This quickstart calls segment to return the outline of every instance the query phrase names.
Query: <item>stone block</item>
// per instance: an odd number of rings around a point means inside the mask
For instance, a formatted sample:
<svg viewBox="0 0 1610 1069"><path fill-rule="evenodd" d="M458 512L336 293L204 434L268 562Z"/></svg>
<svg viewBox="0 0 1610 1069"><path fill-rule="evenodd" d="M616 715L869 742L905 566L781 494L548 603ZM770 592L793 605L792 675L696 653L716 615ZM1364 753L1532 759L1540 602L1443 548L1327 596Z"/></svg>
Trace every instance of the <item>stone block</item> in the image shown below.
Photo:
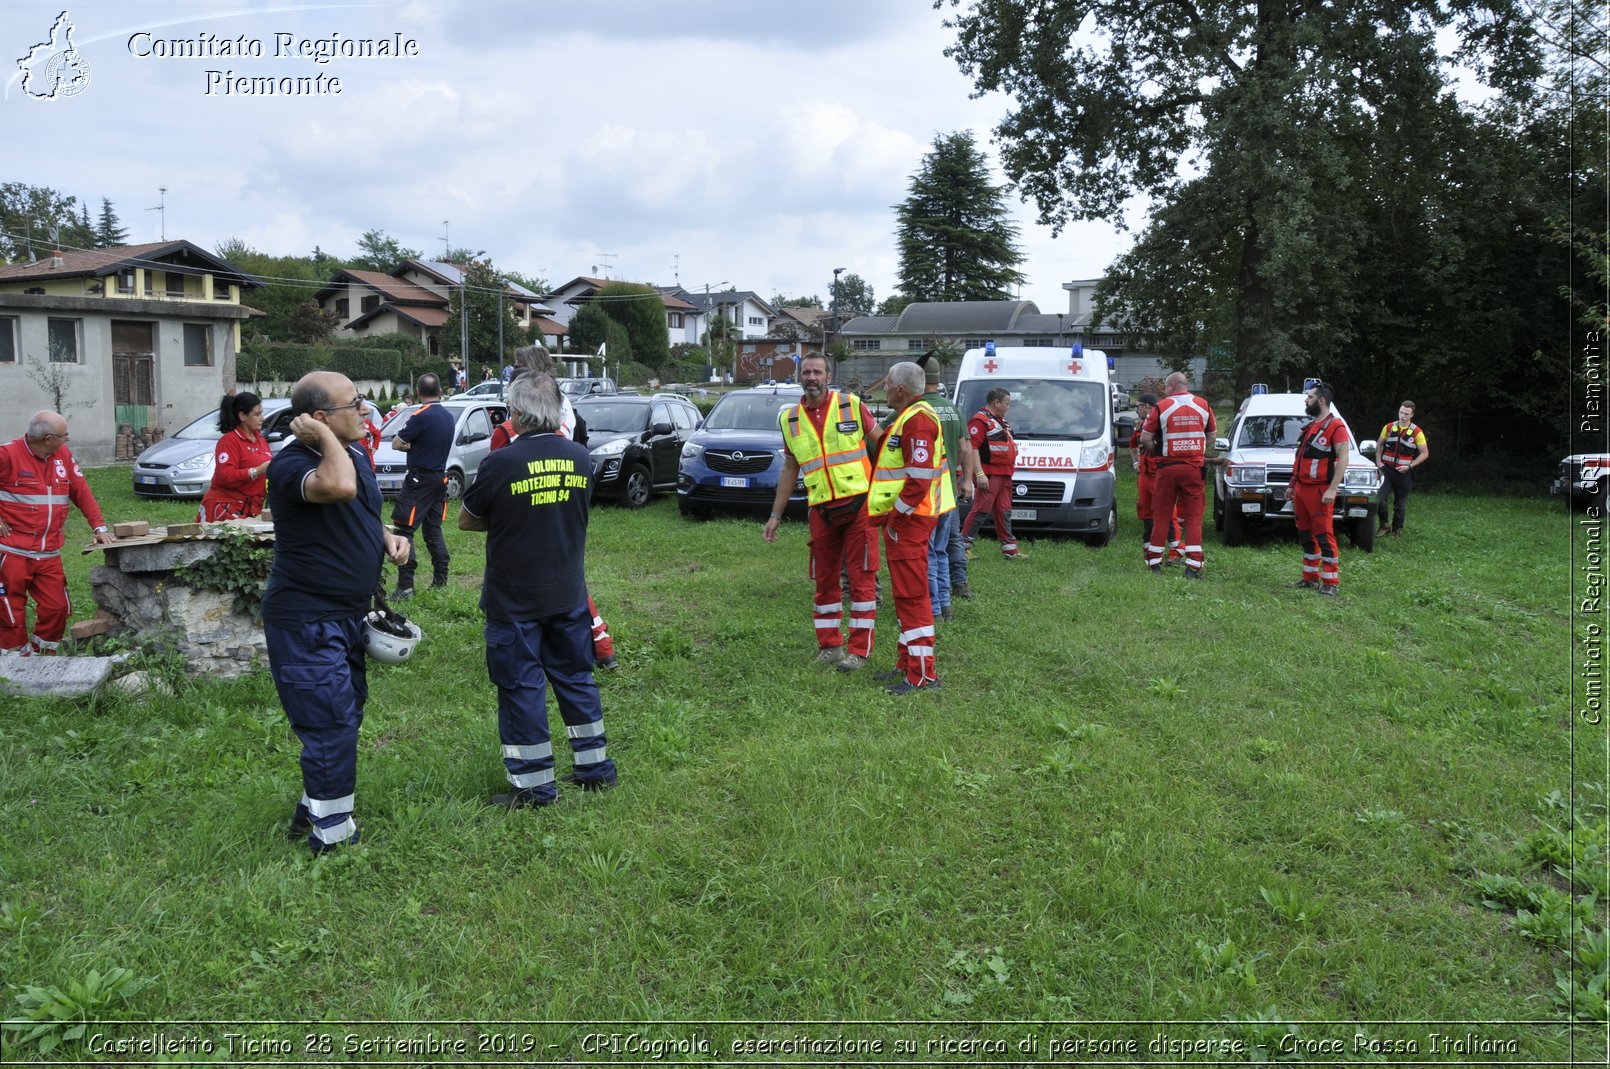
<svg viewBox="0 0 1610 1069"><path fill-rule="evenodd" d="M81 641L97 636L106 634L109 629L108 621L97 618L76 621L71 627L70 635L74 640Z"/></svg>
<svg viewBox="0 0 1610 1069"><path fill-rule="evenodd" d="M78 696L91 693L105 682L120 662L120 657L77 657L21 656L9 653L0 655L0 692L27 697Z"/></svg>
<svg viewBox="0 0 1610 1069"><path fill-rule="evenodd" d="M194 541L123 547L119 549L118 568L125 573L144 573L173 570L210 557L217 552L219 544L214 542Z"/></svg>
<svg viewBox="0 0 1610 1069"><path fill-rule="evenodd" d="M137 537L148 535L150 531L150 524L146 521L132 521L113 524L113 532L118 539Z"/></svg>

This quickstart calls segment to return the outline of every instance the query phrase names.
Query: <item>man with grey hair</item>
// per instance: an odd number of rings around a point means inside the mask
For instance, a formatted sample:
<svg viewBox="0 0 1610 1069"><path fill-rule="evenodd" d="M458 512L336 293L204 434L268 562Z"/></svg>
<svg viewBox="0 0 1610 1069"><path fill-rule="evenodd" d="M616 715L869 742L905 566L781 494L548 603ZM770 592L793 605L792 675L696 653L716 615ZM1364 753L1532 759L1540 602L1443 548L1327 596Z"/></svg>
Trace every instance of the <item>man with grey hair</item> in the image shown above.
<svg viewBox="0 0 1610 1069"><path fill-rule="evenodd" d="M488 534L482 597L487 672L498 693L498 724L506 775L513 790L492 796L488 804L506 809L545 806L558 800L546 703L546 687L551 684L571 743L573 771L565 779L586 791L613 787L618 771L607 755L601 698L593 675L594 655L584 574L592 467L589 451L559 434L564 405L556 381L548 374L522 374L510 386L506 398L518 436L506 447L488 455L461 506L459 527ZM529 566L533 552L542 555L542 568Z"/></svg>
<svg viewBox="0 0 1610 1069"><path fill-rule="evenodd" d="M92 492L67 446L69 437L66 419L53 411L38 411L31 417L25 434L0 448L0 652L53 653L58 648L72 610L60 556L69 502L78 506L92 528L96 543L114 542ZM30 636L26 616L30 594L35 602L35 624Z"/></svg>
<svg viewBox="0 0 1610 1069"><path fill-rule="evenodd" d="M935 659L935 633L928 577L929 543L938 518L956 507L940 422L930 405L922 399L926 381L921 366L903 361L890 368L884 388L889 405L896 414L882 441L866 506L872 523L883 528L885 552L900 630L896 670L874 678L890 680L889 693L900 695L939 688Z"/></svg>

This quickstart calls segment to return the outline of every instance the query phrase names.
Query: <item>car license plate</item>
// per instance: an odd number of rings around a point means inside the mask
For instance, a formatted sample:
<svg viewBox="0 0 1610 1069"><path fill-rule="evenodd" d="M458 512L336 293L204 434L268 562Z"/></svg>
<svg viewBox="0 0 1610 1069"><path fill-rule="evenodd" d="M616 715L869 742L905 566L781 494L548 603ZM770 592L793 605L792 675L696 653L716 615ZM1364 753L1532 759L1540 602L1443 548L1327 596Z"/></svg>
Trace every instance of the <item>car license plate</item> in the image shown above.
<svg viewBox="0 0 1610 1069"><path fill-rule="evenodd" d="M741 477L727 476L721 478L720 485L725 488L737 488L742 489L748 487L749 481L746 477Z"/></svg>
<svg viewBox="0 0 1610 1069"><path fill-rule="evenodd" d="M155 485L158 481L157 477L151 476L136 476L136 482L143 485Z"/></svg>
<svg viewBox="0 0 1610 1069"><path fill-rule="evenodd" d="M1257 502L1243 502L1241 508L1244 513L1257 513L1261 511L1262 507L1261 503Z"/></svg>
<svg viewBox="0 0 1610 1069"><path fill-rule="evenodd" d="M1009 519L1015 520L1032 521L1037 520L1037 510L1033 509L1011 509Z"/></svg>
<svg viewBox="0 0 1610 1069"><path fill-rule="evenodd" d="M381 478L377 480L379 486L383 491L388 490L398 490L401 486L402 480L394 478Z"/></svg>

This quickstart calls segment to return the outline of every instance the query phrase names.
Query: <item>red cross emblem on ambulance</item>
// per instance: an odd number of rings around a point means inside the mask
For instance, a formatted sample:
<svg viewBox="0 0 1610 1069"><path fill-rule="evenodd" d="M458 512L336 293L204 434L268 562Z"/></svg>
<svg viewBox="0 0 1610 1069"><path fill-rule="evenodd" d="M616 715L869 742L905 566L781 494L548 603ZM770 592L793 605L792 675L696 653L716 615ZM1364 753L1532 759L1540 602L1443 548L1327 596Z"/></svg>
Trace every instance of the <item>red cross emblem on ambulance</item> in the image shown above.
<svg viewBox="0 0 1610 1069"><path fill-rule="evenodd" d="M985 361L982 366L986 372L992 374L1001 367L993 357Z"/></svg>
<svg viewBox="0 0 1610 1069"><path fill-rule="evenodd" d="M1081 374L1082 369L1082 363L1074 359L1068 366L1069 373L1075 375Z"/></svg>

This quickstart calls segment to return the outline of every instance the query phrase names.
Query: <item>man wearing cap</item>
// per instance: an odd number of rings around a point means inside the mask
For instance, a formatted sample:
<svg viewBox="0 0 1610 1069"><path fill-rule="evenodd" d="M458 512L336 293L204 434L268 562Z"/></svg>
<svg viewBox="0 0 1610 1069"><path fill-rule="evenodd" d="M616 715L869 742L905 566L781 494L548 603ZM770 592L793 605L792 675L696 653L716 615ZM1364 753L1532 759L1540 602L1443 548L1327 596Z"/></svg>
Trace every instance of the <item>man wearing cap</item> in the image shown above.
<svg viewBox="0 0 1610 1069"><path fill-rule="evenodd" d="M1321 595L1336 597L1339 586L1339 550L1333 527L1333 506L1346 472L1352 437L1345 422L1332 413L1333 390L1327 383L1319 382L1305 396L1305 410L1313 419L1299 437L1292 479L1288 484L1284 497L1293 504L1295 523L1303 551L1302 575L1295 586L1300 589L1317 589Z"/></svg>
<svg viewBox="0 0 1610 1069"><path fill-rule="evenodd" d="M924 367L926 390L923 399L933 410L939 422L947 456L952 468L949 477L958 507L943 514L937 520L930 543L929 584L934 613L941 621L953 620L952 597L969 598L966 543L962 537L960 520L971 503L973 482L972 473L977 461L969 440L962 432L964 421L961 412L940 389L941 366L933 351L916 361Z"/></svg>
<svg viewBox="0 0 1610 1069"><path fill-rule="evenodd" d="M31 417L24 436L0 447L0 652L55 653L72 611L59 551L65 543L65 526L69 502L79 508L92 528L95 543L115 542L103 519L99 506L67 445L69 435L66 420L54 411L39 411ZM31 594L35 604L35 623L31 636L26 622L27 602Z"/></svg>
<svg viewBox="0 0 1610 1069"><path fill-rule="evenodd" d="M900 361L891 368L886 379L886 397L895 417L881 443L866 507L873 524L881 527L900 632L896 671L881 674L876 678L893 680L888 692L900 696L939 687L935 658L935 631L928 582L929 543L937 518L956 507L938 418L922 397L926 379L916 363Z"/></svg>
<svg viewBox="0 0 1610 1069"><path fill-rule="evenodd" d="M799 374L803 395L799 405L779 411L779 422L786 449L772 509L761 534L768 543L774 543L790 494L802 472L808 496L810 573L815 583L814 621L818 647L816 660L847 672L861 669L872 650L877 605L876 578L879 566L878 545L868 522L867 499L872 470L871 456L879 440L879 429L870 411L859 398L828 389L827 359L813 352L800 359ZM844 616L841 572L849 573L848 651L840 629Z"/></svg>

